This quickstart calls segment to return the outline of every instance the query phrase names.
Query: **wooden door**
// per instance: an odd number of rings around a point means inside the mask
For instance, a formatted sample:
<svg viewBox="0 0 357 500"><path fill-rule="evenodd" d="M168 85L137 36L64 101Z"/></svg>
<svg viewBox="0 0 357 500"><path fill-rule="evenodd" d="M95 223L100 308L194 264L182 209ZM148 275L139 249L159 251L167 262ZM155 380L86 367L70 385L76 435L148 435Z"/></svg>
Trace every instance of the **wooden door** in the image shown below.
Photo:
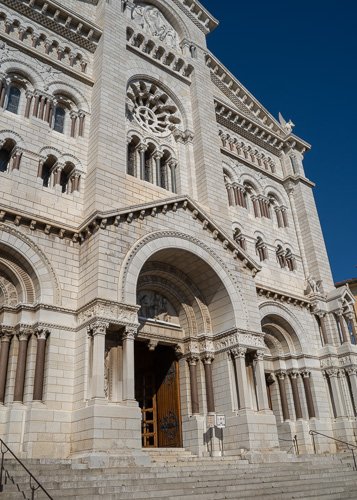
<svg viewBox="0 0 357 500"><path fill-rule="evenodd" d="M145 344L137 344L135 352L135 374L136 398L141 409L142 417L142 447L182 447L181 430L181 422L179 388L179 376L178 363L175 358L173 349L163 346L158 346L154 352L150 352Z"/></svg>
<svg viewBox="0 0 357 500"><path fill-rule="evenodd" d="M179 369L178 362L171 357L161 358L161 362L158 368L161 372L158 378L157 385L157 421L158 443L159 447L182 447L181 430L180 397L179 396Z"/></svg>

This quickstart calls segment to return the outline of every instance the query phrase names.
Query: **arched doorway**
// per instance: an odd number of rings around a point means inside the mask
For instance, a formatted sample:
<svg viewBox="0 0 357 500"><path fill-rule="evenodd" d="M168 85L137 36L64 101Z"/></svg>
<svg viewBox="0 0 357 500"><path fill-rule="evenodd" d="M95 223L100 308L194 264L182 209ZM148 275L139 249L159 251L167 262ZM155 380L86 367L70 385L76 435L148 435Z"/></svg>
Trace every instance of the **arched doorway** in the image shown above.
<svg viewBox="0 0 357 500"><path fill-rule="evenodd" d="M181 388L188 385L188 366L184 359L179 361L177 353L189 348L190 343L198 343L201 335L210 336L234 327L235 319L232 303L224 285L214 270L200 257L186 250L174 248L167 248L156 252L148 258L142 267L137 280L137 303L141 306L138 314L140 326L135 348L135 395L142 412L142 443L144 447L181 447L185 442L185 437L182 433L182 419L188 416L192 410L192 403L189 393ZM199 397L203 399L205 393L203 389ZM203 413L205 401L200 404Z"/></svg>

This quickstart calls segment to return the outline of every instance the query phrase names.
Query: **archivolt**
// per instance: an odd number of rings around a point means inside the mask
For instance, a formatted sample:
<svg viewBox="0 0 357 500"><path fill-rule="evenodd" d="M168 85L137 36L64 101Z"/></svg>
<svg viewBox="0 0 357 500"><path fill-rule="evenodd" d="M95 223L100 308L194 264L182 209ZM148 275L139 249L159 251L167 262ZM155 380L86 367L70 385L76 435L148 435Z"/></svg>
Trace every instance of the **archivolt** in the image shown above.
<svg viewBox="0 0 357 500"><path fill-rule="evenodd" d="M13 276L16 275L18 285L23 284L24 296L39 302L43 302L56 305L61 305L61 294L60 285L56 275L48 259L42 250L29 238L21 233L17 230L0 222L0 255L2 259L6 259L7 273ZM23 269L21 274L19 268ZM32 283L31 287L28 280ZM5 265L3 261L2 265Z"/></svg>

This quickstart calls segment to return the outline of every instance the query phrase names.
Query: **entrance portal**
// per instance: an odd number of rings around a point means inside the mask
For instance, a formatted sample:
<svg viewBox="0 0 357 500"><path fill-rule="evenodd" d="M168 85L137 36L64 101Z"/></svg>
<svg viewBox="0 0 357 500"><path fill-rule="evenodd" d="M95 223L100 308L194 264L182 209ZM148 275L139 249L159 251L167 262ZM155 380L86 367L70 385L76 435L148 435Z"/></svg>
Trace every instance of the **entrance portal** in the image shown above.
<svg viewBox="0 0 357 500"><path fill-rule="evenodd" d="M135 342L135 396L142 411L142 444L144 448L155 447L182 447L179 385L179 368L173 348L158 345L154 351L150 351L146 343Z"/></svg>

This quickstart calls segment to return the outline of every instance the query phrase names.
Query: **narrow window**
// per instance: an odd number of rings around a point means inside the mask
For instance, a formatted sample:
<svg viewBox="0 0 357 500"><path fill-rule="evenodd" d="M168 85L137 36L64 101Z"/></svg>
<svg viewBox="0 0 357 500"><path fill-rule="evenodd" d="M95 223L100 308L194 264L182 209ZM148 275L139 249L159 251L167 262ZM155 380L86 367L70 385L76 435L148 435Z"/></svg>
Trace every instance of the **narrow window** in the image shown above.
<svg viewBox="0 0 357 500"><path fill-rule="evenodd" d="M10 139L7 139L0 150L0 172L6 172L8 169L12 156L12 152L14 148L16 145L14 141Z"/></svg>
<svg viewBox="0 0 357 500"><path fill-rule="evenodd" d="M58 132L60 133L64 133L65 118L66 112L64 108L59 106L58 105L55 109L54 114L54 122L53 129Z"/></svg>
<svg viewBox="0 0 357 500"><path fill-rule="evenodd" d="M6 110L15 114L19 113L18 112L19 104L20 100L21 92L19 88L15 86L11 86L9 90L8 99L7 103Z"/></svg>

